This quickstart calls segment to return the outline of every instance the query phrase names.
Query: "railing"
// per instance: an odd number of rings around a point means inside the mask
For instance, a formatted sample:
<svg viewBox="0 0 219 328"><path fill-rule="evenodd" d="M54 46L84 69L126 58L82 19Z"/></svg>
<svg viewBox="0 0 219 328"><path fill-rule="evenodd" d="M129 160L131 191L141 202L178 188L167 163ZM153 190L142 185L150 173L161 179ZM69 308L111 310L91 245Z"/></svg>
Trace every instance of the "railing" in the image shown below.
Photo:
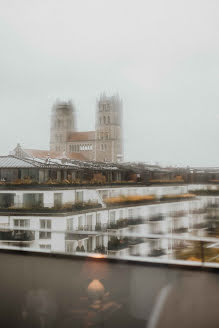
<svg viewBox="0 0 219 328"><path fill-rule="evenodd" d="M179 234L143 233L136 233L124 231L115 231L108 229L108 225L82 226L84 230L74 231L44 229L43 231L48 233L47 244L55 245L55 250L52 246L50 250L45 250L52 252L77 254L83 246L83 251L88 256L93 256L92 253L109 254L113 251L114 255L122 259L120 255L120 251L126 249L123 253L125 259L127 257L140 261L150 261L154 258L157 261L165 262L179 261L182 263L191 264L204 263L219 266L219 238L209 237L199 237L187 235L183 236ZM28 228L2 228L0 232L0 247L8 248L12 246L18 246L21 250L27 241L29 250L42 251L41 246L45 241L40 236L42 229L36 230ZM70 251L66 251L66 246L68 242L73 243Z"/></svg>
<svg viewBox="0 0 219 328"><path fill-rule="evenodd" d="M175 228L173 229L173 233L184 233L188 232L188 227L178 227L180 228Z"/></svg>
<svg viewBox="0 0 219 328"><path fill-rule="evenodd" d="M7 230L9 229L0 231L0 243L1 241L16 242L24 242L31 241L35 240L35 233L32 231L13 230Z"/></svg>
<svg viewBox="0 0 219 328"><path fill-rule="evenodd" d="M164 220L164 216L162 215L153 215L155 216L151 216L149 219L149 221L153 221L151 222L156 221L160 221Z"/></svg>

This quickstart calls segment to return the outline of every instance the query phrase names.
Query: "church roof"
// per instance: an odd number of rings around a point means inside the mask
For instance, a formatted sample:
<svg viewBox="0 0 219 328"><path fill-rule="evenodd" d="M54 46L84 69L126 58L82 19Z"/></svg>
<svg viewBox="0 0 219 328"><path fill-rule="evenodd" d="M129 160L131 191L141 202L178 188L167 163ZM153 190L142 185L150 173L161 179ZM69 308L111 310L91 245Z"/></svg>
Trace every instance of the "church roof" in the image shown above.
<svg viewBox="0 0 219 328"><path fill-rule="evenodd" d="M69 134L68 138L68 142L87 141L94 141L95 139L95 131L87 131L85 132L73 132Z"/></svg>

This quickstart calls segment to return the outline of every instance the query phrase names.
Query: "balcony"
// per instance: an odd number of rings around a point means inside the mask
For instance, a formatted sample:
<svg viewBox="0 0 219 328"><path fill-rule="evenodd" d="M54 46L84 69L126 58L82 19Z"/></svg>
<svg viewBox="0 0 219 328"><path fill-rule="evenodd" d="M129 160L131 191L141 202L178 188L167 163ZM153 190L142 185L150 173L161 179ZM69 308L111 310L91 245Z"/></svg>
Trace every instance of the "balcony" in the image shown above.
<svg viewBox="0 0 219 328"><path fill-rule="evenodd" d="M0 212L11 212L15 213L28 212L34 211L36 213L54 213L73 212L84 211L101 208L102 206L101 204L93 202L81 202L83 203L64 204L61 206L57 207L44 207L43 204L39 205L32 205L19 207L13 206L6 208L0 207Z"/></svg>
<svg viewBox="0 0 219 328"><path fill-rule="evenodd" d="M152 249L148 255L150 257L159 257L165 255L166 255L166 251L163 249L153 249L153 251Z"/></svg>
<svg viewBox="0 0 219 328"><path fill-rule="evenodd" d="M128 238L129 237L120 238L120 239L116 237L111 237L111 239L108 243L108 250L112 251L116 251L124 249L129 247L135 245L145 242L145 239L143 238L132 238L134 237Z"/></svg>
<svg viewBox="0 0 219 328"><path fill-rule="evenodd" d="M178 228L174 228L172 232L175 233L187 233L188 232L188 228L186 227L180 227Z"/></svg>
<svg viewBox="0 0 219 328"><path fill-rule="evenodd" d="M65 240L73 241L77 241L81 240L86 239L88 238L88 234L81 234L75 233L71 232L73 233L66 233L65 236Z"/></svg>
<svg viewBox="0 0 219 328"><path fill-rule="evenodd" d="M35 232L31 231L26 231L14 230L12 231L0 231L0 241L9 241L20 242L24 241L24 242L28 241L32 241L35 240Z"/></svg>
<svg viewBox="0 0 219 328"><path fill-rule="evenodd" d="M107 227L109 229L118 229L125 228L129 226L135 225L139 225L144 223L147 221L140 218L131 218L127 219L120 219L113 223L109 223Z"/></svg>
<svg viewBox="0 0 219 328"><path fill-rule="evenodd" d="M148 221L154 222L158 221L162 221L164 218L164 216L160 214L152 216L151 216Z"/></svg>

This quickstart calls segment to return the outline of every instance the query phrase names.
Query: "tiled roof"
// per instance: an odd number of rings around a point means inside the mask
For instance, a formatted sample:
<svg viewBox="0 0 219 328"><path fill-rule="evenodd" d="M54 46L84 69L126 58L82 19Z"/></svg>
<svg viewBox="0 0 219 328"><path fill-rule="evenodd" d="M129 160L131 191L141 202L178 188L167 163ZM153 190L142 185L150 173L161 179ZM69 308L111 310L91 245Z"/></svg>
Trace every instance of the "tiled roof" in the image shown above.
<svg viewBox="0 0 219 328"><path fill-rule="evenodd" d="M86 160L86 159L83 154L79 153L70 153L60 152L44 150L30 149L23 149L24 152L28 155L34 158L38 158L45 159L49 158L56 159L62 159L64 158L69 159L82 160Z"/></svg>
<svg viewBox="0 0 219 328"><path fill-rule="evenodd" d="M73 142L80 141L94 141L95 139L95 131L88 131L86 132L73 132L69 134L68 138L68 142L73 141L71 142L75 141Z"/></svg>
<svg viewBox="0 0 219 328"><path fill-rule="evenodd" d="M73 153L68 153L67 156L67 158L75 160L85 161L87 160L85 156L81 153L71 152Z"/></svg>
<svg viewBox="0 0 219 328"><path fill-rule="evenodd" d="M50 151L46 150L28 149L24 149L18 144L16 148L12 151L8 158L16 158L25 163L25 165L30 164L30 167L51 168L68 168L81 169L85 169L100 170L98 169L107 170L117 170L121 168L114 163L108 163L92 161L87 160L82 153L76 153L74 152L70 153Z"/></svg>

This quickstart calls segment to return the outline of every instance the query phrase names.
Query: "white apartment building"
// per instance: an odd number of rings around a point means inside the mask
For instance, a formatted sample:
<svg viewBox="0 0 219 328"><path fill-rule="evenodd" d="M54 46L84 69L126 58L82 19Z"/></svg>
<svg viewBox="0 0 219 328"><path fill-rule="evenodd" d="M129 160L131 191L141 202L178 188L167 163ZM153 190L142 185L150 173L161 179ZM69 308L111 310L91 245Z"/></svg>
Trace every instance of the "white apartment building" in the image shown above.
<svg viewBox="0 0 219 328"><path fill-rule="evenodd" d="M151 204L145 205L123 206L112 208L107 208L104 199L108 197L114 197L120 195L140 195L151 194L156 195L158 199L166 194L186 193L195 188L204 188L200 185L188 186L109 188L90 188L48 189L22 190L17 189L11 190L0 190L0 203L10 195L11 204L8 209L3 209L0 213L0 224L1 230L15 233L15 238L1 240L1 245L19 245L26 246L36 249L45 249L57 252L73 253L78 252L97 252L102 249L106 254L118 256L133 255L147 256L152 254L155 249L162 249L161 256L171 256L174 246L172 241L161 237L165 234L180 234L186 238L196 229L200 230L200 226L204 221L206 215L202 211L210 202L215 203L215 197L201 197L191 200ZM99 208L92 208L81 210L70 210L69 206L78 203L99 204ZM117 249L109 246L112 238L125 241L127 236L132 242L126 242ZM161 238L156 239L143 237L152 234L160 234Z"/></svg>

